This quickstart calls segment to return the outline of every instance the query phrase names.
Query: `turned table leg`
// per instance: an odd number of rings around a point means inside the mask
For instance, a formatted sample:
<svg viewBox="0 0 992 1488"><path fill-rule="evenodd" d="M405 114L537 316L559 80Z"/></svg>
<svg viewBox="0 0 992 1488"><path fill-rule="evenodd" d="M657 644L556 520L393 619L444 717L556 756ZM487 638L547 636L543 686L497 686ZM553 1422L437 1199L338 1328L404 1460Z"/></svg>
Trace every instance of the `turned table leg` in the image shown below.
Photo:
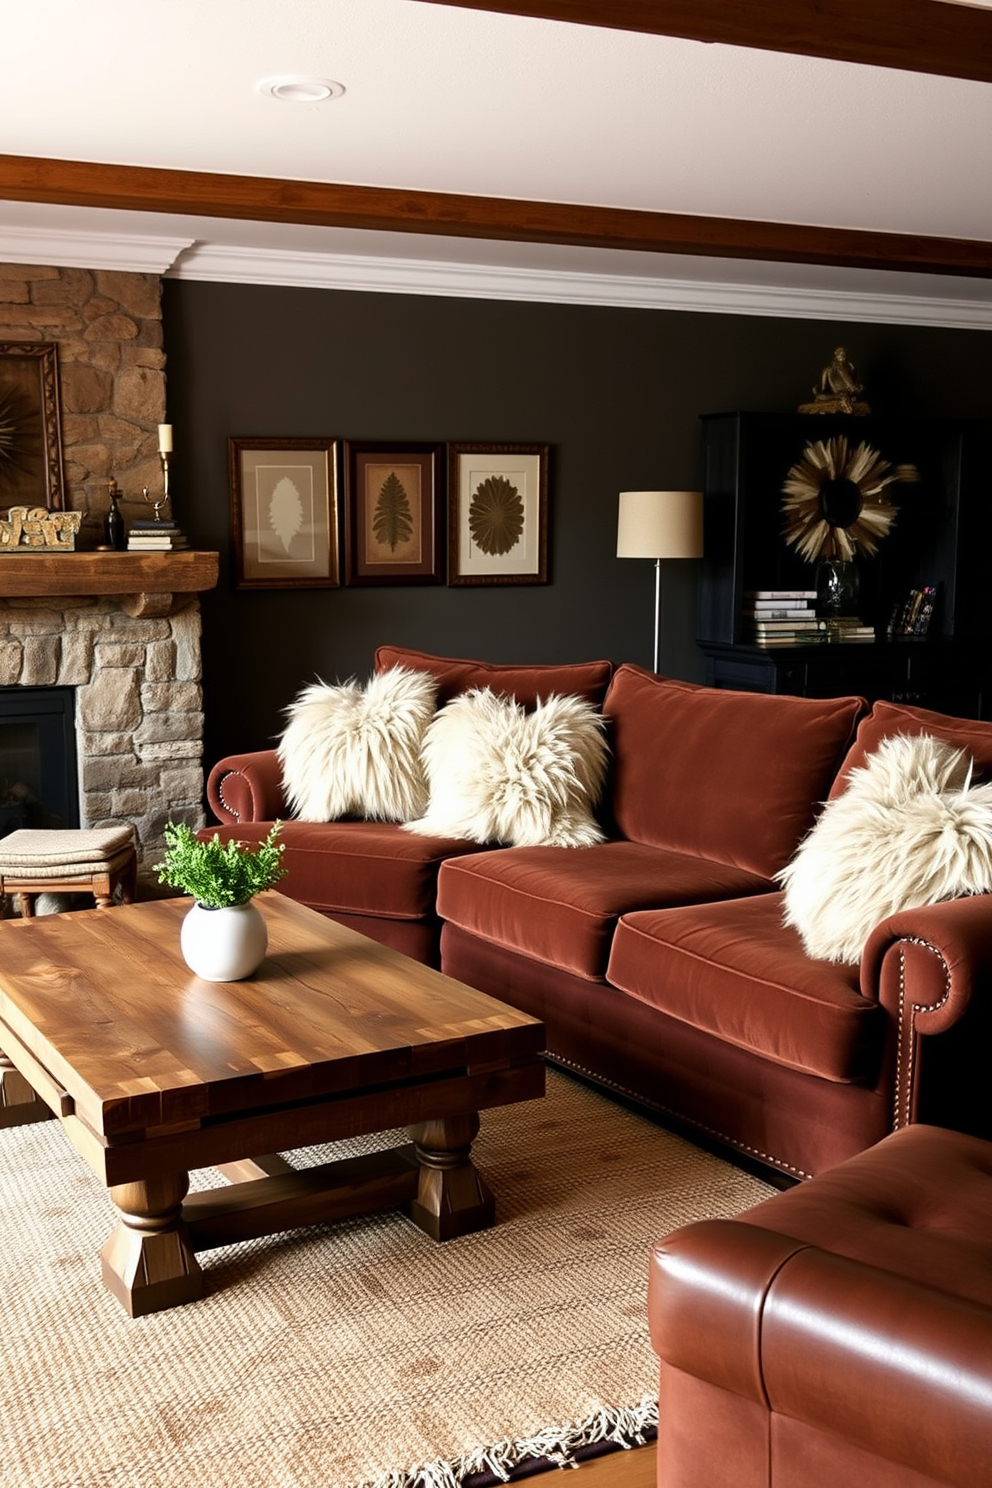
<svg viewBox="0 0 992 1488"><path fill-rule="evenodd" d="M189 1187L188 1173L183 1172L112 1187L109 1192L120 1213L120 1221L101 1252L103 1281L133 1318L198 1299L204 1294L203 1273L193 1253L186 1226L181 1217L182 1204Z"/></svg>
<svg viewBox="0 0 992 1488"><path fill-rule="evenodd" d="M480 1125L477 1112L450 1118L429 1120L409 1127L419 1168L419 1182L417 1196L403 1206L406 1215L435 1240L445 1241L495 1224L495 1199L471 1161L471 1147Z"/></svg>
<svg viewBox="0 0 992 1488"><path fill-rule="evenodd" d="M0 1049L0 1129L51 1119L53 1114L46 1104L41 1100L28 1082L19 1072L5 1054Z"/></svg>

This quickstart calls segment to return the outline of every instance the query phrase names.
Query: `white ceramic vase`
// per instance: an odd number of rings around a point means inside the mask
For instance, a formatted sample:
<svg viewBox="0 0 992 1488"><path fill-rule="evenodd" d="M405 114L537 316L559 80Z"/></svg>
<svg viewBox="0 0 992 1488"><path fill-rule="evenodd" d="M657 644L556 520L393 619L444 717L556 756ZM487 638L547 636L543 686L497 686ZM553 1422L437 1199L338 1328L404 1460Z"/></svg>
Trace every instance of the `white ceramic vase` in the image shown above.
<svg viewBox="0 0 992 1488"><path fill-rule="evenodd" d="M251 901L243 905L221 908L211 908L195 903L183 919L180 940L182 953L187 965L201 979L213 982L236 981L250 976L263 961L267 948L267 928L263 916Z"/></svg>

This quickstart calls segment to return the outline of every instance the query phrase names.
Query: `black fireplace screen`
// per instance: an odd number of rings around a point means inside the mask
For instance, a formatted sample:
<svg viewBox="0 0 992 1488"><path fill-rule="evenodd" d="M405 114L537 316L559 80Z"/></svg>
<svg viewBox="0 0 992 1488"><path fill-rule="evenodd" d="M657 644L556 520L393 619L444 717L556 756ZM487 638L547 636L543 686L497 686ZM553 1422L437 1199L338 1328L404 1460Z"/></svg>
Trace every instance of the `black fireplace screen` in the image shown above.
<svg viewBox="0 0 992 1488"><path fill-rule="evenodd" d="M78 782L74 716L74 689L65 687L0 687L0 838L19 828L74 828L79 826Z"/></svg>

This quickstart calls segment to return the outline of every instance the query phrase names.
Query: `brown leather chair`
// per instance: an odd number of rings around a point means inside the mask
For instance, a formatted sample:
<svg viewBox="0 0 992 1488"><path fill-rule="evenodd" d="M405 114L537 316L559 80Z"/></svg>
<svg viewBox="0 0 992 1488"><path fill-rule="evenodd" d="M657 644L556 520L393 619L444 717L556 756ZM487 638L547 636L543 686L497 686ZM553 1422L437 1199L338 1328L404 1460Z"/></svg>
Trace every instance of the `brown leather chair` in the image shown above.
<svg viewBox="0 0 992 1488"><path fill-rule="evenodd" d="M983 1488L992 1483L992 1143L919 1124L900 1130L873 1148L731 1220L704 1221L672 1233L653 1249L649 1299L651 1338L661 1361L658 1488L917 1488Z"/></svg>

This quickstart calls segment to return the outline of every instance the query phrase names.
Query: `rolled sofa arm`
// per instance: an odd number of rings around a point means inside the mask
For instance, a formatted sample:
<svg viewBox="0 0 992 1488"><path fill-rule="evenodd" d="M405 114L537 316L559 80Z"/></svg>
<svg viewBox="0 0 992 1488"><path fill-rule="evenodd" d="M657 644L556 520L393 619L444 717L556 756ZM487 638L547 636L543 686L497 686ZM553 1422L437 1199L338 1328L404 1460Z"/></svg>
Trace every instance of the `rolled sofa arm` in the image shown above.
<svg viewBox="0 0 992 1488"><path fill-rule="evenodd" d="M226 824L259 821L271 821L289 815L278 756L274 749L226 757L213 766L207 781L207 802L219 821Z"/></svg>
<svg viewBox="0 0 992 1488"><path fill-rule="evenodd" d="M975 895L901 912L884 920L870 936L861 960L861 988L863 995L881 1004L897 1028L894 1050L895 1109L893 1127L900 1127L917 1119L920 1039L945 1033L960 1021L985 987L992 989L992 895Z"/></svg>

